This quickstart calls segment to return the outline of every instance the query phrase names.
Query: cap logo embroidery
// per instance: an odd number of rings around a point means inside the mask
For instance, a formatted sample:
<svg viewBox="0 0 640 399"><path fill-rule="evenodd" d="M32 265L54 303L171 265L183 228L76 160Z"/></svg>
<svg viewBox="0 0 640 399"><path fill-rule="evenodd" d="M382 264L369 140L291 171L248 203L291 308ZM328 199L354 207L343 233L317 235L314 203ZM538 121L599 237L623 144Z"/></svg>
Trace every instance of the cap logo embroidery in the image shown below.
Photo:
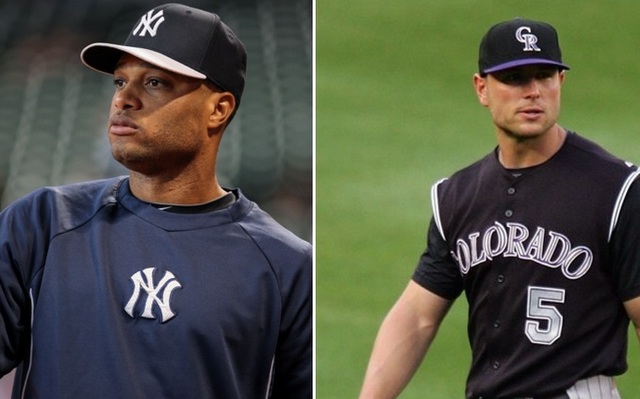
<svg viewBox="0 0 640 399"><path fill-rule="evenodd" d="M139 23L135 28L132 33L135 37L137 35L141 37L145 36L148 31L151 37L155 37L157 33L157 29L161 24L165 20L163 16L163 10L158 11L154 16L153 11L155 10L152 10L147 13L143 15ZM138 31L142 28L142 29L138 35Z"/></svg>
<svg viewBox="0 0 640 399"><path fill-rule="evenodd" d="M524 44L523 51L541 51L539 47L536 44L538 40L537 36L531 33L531 28L526 26L522 26L516 31L515 36L518 41Z"/></svg>

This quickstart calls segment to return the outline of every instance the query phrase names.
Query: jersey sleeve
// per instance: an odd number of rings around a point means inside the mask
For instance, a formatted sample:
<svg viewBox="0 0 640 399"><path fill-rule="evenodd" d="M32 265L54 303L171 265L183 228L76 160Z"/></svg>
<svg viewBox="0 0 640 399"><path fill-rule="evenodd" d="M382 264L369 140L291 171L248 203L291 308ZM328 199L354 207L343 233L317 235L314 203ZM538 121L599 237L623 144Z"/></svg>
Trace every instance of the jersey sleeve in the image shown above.
<svg viewBox="0 0 640 399"><path fill-rule="evenodd" d="M312 344L312 260L310 247L306 247L309 253L301 259L302 267L296 267L296 274L290 274L281 281L283 288L283 303L281 331L275 358L274 371L274 380L271 398L295 399L312 398L312 377L313 373Z"/></svg>
<svg viewBox="0 0 640 399"><path fill-rule="evenodd" d="M34 250L31 245L33 234L37 234L38 230L28 222L28 217L20 217L24 214L20 209L0 212L0 376L7 374L21 362L28 345L30 322L30 305L29 294L26 288L28 276L26 270L33 257Z"/></svg>
<svg viewBox="0 0 640 399"><path fill-rule="evenodd" d="M451 255L447 244L438 229L433 217L430 222L427 236L427 246L420 258L417 266L412 277L413 281L420 285L424 288L446 299L453 300L457 298L461 293L463 289L463 281L457 265Z"/></svg>
<svg viewBox="0 0 640 399"><path fill-rule="evenodd" d="M616 227L611 238L610 246L612 251L613 261L613 272L614 280L617 285L619 295L622 301L626 301L640 296L640 184L640 179L637 178L631 186L622 206Z"/></svg>

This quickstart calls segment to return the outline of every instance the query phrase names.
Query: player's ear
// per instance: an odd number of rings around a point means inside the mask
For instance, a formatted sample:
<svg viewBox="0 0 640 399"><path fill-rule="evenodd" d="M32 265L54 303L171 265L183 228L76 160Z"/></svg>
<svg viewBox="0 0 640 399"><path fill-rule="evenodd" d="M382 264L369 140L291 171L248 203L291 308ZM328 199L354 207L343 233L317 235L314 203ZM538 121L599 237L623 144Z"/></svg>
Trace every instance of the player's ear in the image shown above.
<svg viewBox="0 0 640 399"><path fill-rule="evenodd" d="M487 75L481 75L477 73L473 75L473 82L476 94L481 105L488 106L487 97Z"/></svg>
<svg viewBox="0 0 640 399"><path fill-rule="evenodd" d="M211 110L209 117L209 123L208 125L209 129L216 129L226 124L230 119L235 109L236 105L235 97L230 92L222 91L220 92L216 92L212 94Z"/></svg>
<svg viewBox="0 0 640 399"><path fill-rule="evenodd" d="M565 75L565 70L560 70L559 73L559 77L561 85L563 83L564 83L565 78L566 74Z"/></svg>

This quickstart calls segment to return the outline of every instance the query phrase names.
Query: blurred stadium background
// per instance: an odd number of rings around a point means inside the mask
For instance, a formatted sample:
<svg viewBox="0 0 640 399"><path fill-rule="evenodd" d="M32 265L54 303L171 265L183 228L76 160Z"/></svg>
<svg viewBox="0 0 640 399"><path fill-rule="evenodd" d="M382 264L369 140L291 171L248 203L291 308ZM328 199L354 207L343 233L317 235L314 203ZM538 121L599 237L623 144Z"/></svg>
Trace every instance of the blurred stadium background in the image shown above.
<svg viewBox="0 0 640 399"><path fill-rule="evenodd" d="M125 170L111 158L106 137L106 126L113 86L109 76L93 72L83 66L78 55L84 46L95 41L122 43L138 18L151 8L171 1L153 0L0 0L0 208L5 207L19 197L41 186L63 184L124 174ZM312 0L181 0L185 4L219 13L246 45L248 53L247 81L242 106L224 136L218 165L221 182L228 187L238 187L285 226L307 241L312 241L313 142L312 127L312 8Z"/></svg>

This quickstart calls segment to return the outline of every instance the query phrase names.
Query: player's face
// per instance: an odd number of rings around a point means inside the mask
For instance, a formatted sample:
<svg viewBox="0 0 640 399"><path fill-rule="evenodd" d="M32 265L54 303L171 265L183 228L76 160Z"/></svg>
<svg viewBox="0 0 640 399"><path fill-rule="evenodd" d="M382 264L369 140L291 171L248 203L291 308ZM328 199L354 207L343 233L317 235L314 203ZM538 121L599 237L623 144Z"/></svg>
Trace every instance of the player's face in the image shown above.
<svg viewBox="0 0 640 399"><path fill-rule="evenodd" d="M123 55L114 73L115 92L112 100L108 132L113 156L127 168L145 174L174 173L196 162L211 144L209 129L211 125L211 113L220 93L213 90L200 80L183 76L158 68L130 55Z"/></svg>
<svg viewBox="0 0 640 399"><path fill-rule="evenodd" d="M492 119L499 133L518 139L526 139L542 136L556 124L559 115L560 107L561 88L564 78L564 72L559 72L556 67L545 65L529 65L509 69L485 76L475 75L474 80L477 95L482 105L489 109Z"/></svg>

